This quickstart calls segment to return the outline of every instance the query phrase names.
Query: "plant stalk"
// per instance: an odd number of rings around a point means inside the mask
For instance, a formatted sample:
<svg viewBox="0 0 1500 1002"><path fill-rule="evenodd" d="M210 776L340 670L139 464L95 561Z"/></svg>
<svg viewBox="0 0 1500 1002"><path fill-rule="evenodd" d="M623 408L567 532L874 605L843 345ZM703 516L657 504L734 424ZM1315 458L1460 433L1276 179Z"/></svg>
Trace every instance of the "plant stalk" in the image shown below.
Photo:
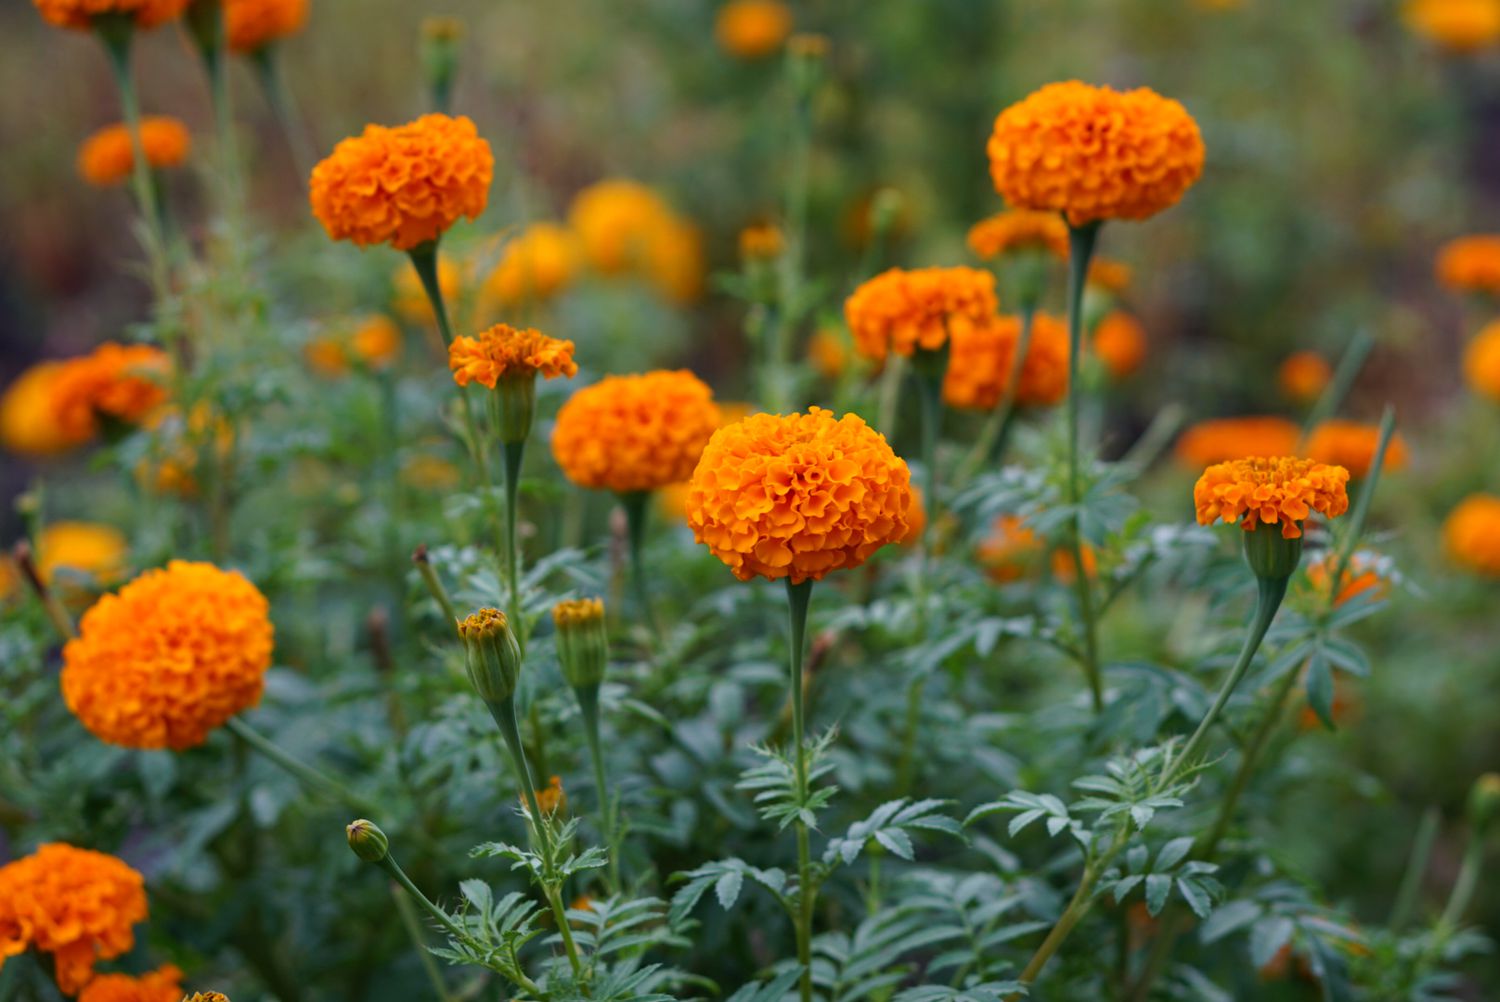
<svg viewBox="0 0 1500 1002"><path fill-rule="evenodd" d="M813 581L809 579L795 585L788 577L786 586L788 599L790 650L790 677L795 778L799 803L805 804L809 794L808 768L805 738L805 699L803 681L806 625ZM795 821L798 859L798 909L795 922L798 961L802 968L799 986L800 1002L812 1002L811 957L811 933L816 890L811 885L810 838L806 822L800 817Z"/></svg>

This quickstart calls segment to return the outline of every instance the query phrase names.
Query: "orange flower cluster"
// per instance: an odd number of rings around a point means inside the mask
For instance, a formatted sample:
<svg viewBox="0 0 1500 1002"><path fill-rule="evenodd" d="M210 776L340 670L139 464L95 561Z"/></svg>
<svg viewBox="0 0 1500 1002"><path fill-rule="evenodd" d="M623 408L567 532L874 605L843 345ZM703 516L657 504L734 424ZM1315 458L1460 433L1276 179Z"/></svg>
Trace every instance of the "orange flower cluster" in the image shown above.
<svg viewBox="0 0 1500 1002"><path fill-rule="evenodd" d="M98 434L100 417L137 425L148 419L166 400L167 392L164 383L170 372L170 360L160 349L145 345L122 345L107 341L90 354L65 361L51 386L51 405L54 419L70 441L84 441Z"/></svg>
<svg viewBox="0 0 1500 1002"><path fill-rule="evenodd" d="M995 189L1014 207L1065 213L1073 226L1110 218L1143 219L1174 205L1202 173L1205 151L1197 125L1182 105L1145 88L1123 92L1073 81L1048 85L1000 113L987 147Z"/></svg>
<svg viewBox="0 0 1500 1002"><path fill-rule="evenodd" d="M755 60L771 55L780 49L793 28L793 17L790 8L779 0L730 0L719 9L715 23L715 37L722 49L740 59Z"/></svg>
<svg viewBox="0 0 1500 1002"><path fill-rule="evenodd" d="M198 474L200 465L208 461L205 453L211 446L214 460L222 463L230 457L235 441L235 428L225 417L216 415L207 403L200 401L186 418L175 407L160 411L148 422L154 431L152 452L142 459L136 470L138 480L146 490L190 499L197 497L200 489Z"/></svg>
<svg viewBox="0 0 1500 1002"><path fill-rule="evenodd" d="M64 646L61 684L65 702L86 728L104 741L125 747L186 749L202 743L210 732L234 715L258 703L272 652L273 632L267 600L253 584L236 572L224 571L210 564L174 561L165 568L145 572L114 594L104 596L83 615L79 636Z"/></svg>
<svg viewBox="0 0 1500 1002"><path fill-rule="evenodd" d="M137 977L120 974L110 974L97 977L90 981L78 998L78 1002L179 1002L183 997L181 986L182 971L173 965L165 965L156 971Z"/></svg>
<svg viewBox="0 0 1500 1002"><path fill-rule="evenodd" d="M820 579L832 570L859 566L884 545L902 540L908 534L912 491L909 470L881 435L852 413L836 420L831 412L814 406L806 413L786 415L757 414L719 430L710 441L693 475L687 503L688 522L696 537L741 580L790 578L793 583Z"/></svg>
<svg viewBox="0 0 1500 1002"><path fill-rule="evenodd" d="M567 797L560 776L552 775L549 780L547 787L534 791L538 803L538 807L543 814L549 817L561 811L566 813L567 807Z"/></svg>
<svg viewBox="0 0 1500 1002"><path fill-rule="evenodd" d="M1323 463L1345 467L1353 477L1364 477L1369 473L1379 441L1379 426L1338 419L1330 419L1319 424L1309 437L1305 450L1306 456ZM1383 469L1388 472L1404 468L1408 461L1408 452L1404 437L1394 433L1388 446Z"/></svg>
<svg viewBox="0 0 1500 1002"><path fill-rule="evenodd" d="M674 302L689 302L701 292L704 265L701 238L694 226L676 213L654 190L631 180L613 179L599 182L579 192L569 208L569 222L581 241L586 258L595 269L605 275L642 274Z"/></svg>
<svg viewBox="0 0 1500 1002"><path fill-rule="evenodd" d="M554 457L566 476L578 486L627 493L653 490L688 479L721 418L709 387L687 370L669 371L660 370L638 375L608 377L575 393L558 412L551 444Z"/></svg>
<svg viewBox="0 0 1500 1002"><path fill-rule="evenodd" d="M1007 253L1025 250L1041 250L1063 259L1067 258L1069 251L1068 229L1061 216L1055 212L1018 209L1002 212L974 224L967 233L967 245L981 260L989 260Z"/></svg>
<svg viewBox="0 0 1500 1002"><path fill-rule="evenodd" d="M58 420L53 407L55 384L66 363L48 361L39 363L25 370L0 396L0 442L8 451L25 456L42 457L56 455L81 445L89 437L67 429Z"/></svg>
<svg viewBox="0 0 1500 1002"><path fill-rule="evenodd" d="M1043 554L1043 540L1017 516L1004 513L995 520L989 533L977 548L976 558L994 581L1002 583L1020 580L1037 572L1039 560ZM1052 575L1060 582L1070 583L1076 578L1076 565L1071 553L1065 549L1056 548L1051 551L1050 559ZM1097 576L1097 558L1092 548L1084 544L1081 550L1085 574L1090 578Z"/></svg>
<svg viewBox="0 0 1500 1002"><path fill-rule="evenodd" d="M108 584L119 577L124 570L128 553L128 543L123 534L111 526L80 521L59 521L46 526L37 535L34 552L34 561L38 575L45 585L65 584L68 577L81 575L96 583Z"/></svg>
<svg viewBox="0 0 1500 1002"><path fill-rule="evenodd" d="M1116 295L1123 293L1130 283L1132 276L1132 269L1127 264L1111 259L1097 256L1091 261L1086 280L1086 284Z"/></svg>
<svg viewBox="0 0 1500 1002"><path fill-rule="evenodd" d="M340 331L315 337L305 346L305 356L310 368L321 375L332 378L345 376L356 363L374 370L382 370L392 365L400 355L402 344L402 334L393 321L382 315L370 315L355 320Z"/></svg>
<svg viewBox="0 0 1500 1002"><path fill-rule="evenodd" d="M131 176L134 165L134 153L131 135L126 124L114 124L98 130L81 144L77 158L78 173L87 182L100 188L120 184ZM165 116L146 116L140 122L140 138L143 152L150 167L157 169L176 167L185 162L190 152L191 140L186 126L177 119Z"/></svg>
<svg viewBox="0 0 1500 1002"><path fill-rule="evenodd" d="M949 365L944 377L942 392L944 401L951 406L968 409L991 410L999 404L1012 366L1021 331L1021 318L1011 315L998 315L976 325L954 328ZM1067 395L1069 339L1066 324L1048 314L1039 312L1033 316L1031 338L1022 366L1016 393L1016 403L1023 406L1050 406Z"/></svg>
<svg viewBox="0 0 1500 1002"><path fill-rule="evenodd" d="M1472 390L1500 402L1500 321L1492 321L1478 332L1466 347L1463 358L1463 370L1466 381Z"/></svg>
<svg viewBox="0 0 1500 1002"><path fill-rule="evenodd" d="M991 322L998 308L992 273L972 268L955 267L908 270L893 268L862 283L846 301L845 316L858 353L879 362L890 352L909 357L918 349L940 350L957 331Z"/></svg>
<svg viewBox="0 0 1500 1002"><path fill-rule="evenodd" d="M1292 454L1297 450L1301 430L1295 423L1283 418L1271 416L1247 416L1202 421L1188 428L1179 439L1175 448L1176 457L1188 467L1201 467L1244 457L1262 457Z"/></svg>
<svg viewBox="0 0 1500 1002"><path fill-rule="evenodd" d="M1403 9L1403 19L1410 30L1449 51L1459 53L1472 53L1500 42L1500 0L1408 0Z"/></svg>
<svg viewBox="0 0 1500 1002"><path fill-rule="evenodd" d="M179 17L190 0L33 0L34 4L45 20L58 27L82 30L90 29L96 17L115 14L131 15L138 29L149 29Z"/></svg>
<svg viewBox="0 0 1500 1002"><path fill-rule="evenodd" d="M1278 368L1278 384L1282 392L1287 398L1300 403L1308 404L1317 400L1332 379L1332 369L1328 362L1318 353L1311 351L1299 351L1287 357Z"/></svg>
<svg viewBox="0 0 1500 1002"><path fill-rule="evenodd" d="M475 381L492 390L501 378L532 378L539 374L547 379L575 376L579 368L573 358L574 342L549 337L534 329L518 330L505 324L498 324L474 337L458 336L449 347L449 363L455 382L462 387Z"/></svg>
<svg viewBox="0 0 1500 1002"><path fill-rule="evenodd" d="M499 305L507 307L550 299L569 283L578 269L582 252L578 238L570 229L553 222L539 222L528 227L505 245L500 261L485 283L483 292Z"/></svg>
<svg viewBox="0 0 1500 1002"><path fill-rule="evenodd" d="M828 328L822 328L815 332L808 342L808 358L813 367L824 379L835 380L842 375L849 361L850 350L847 341L839 330Z"/></svg>
<svg viewBox="0 0 1500 1002"><path fill-rule="evenodd" d="M133 947L133 926L147 918L148 908L142 875L116 857L59 843L42 844L35 853L0 867L0 963L30 948L52 955L58 987L65 994L74 995L92 978L95 960L117 957Z"/></svg>
<svg viewBox="0 0 1500 1002"><path fill-rule="evenodd" d="M1462 292L1476 292L1500 296L1500 233L1461 237L1448 242L1440 251L1436 261L1435 271L1438 281L1451 290Z"/></svg>
<svg viewBox="0 0 1500 1002"><path fill-rule="evenodd" d="M738 241L740 257L747 261L760 261L773 260L781 255L784 249L784 238L779 228L769 224L759 224L746 227L739 232Z"/></svg>
<svg viewBox="0 0 1500 1002"><path fill-rule="evenodd" d="M402 251L436 240L461 217L475 218L485 209L495 161L488 143L479 136L471 119L430 113L409 124L393 128L369 124L360 136L344 139L312 170L309 199L314 213L332 239L349 240L363 247L384 242Z"/></svg>
<svg viewBox="0 0 1500 1002"><path fill-rule="evenodd" d="M1094 353L1101 359L1112 377L1117 380L1126 378L1137 370L1144 360L1147 348L1144 329L1136 317L1119 310L1114 310L1105 315L1099 322L1094 331L1091 342Z"/></svg>
<svg viewBox="0 0 1500 1002"><path fill-rule="evenodd" d="M1287 457L1256 457L1220 463L1207 468L1195 485L1193 498L1199 524L1210 525L1218 521L1239 522L1246 531L1254 530L1260 524L1280 524L1283 538L1292 539L1302 536L1301 523L1315 510L1330 518L1343 514L1348 508L1347 483L1350 475L1346 469L1309 460Z"/></svg>
<svg viewBox="0 0 1500 1002"><path fill-rule="evenodd" d="M1445 549L1448 555L1456 564L1487 577L1500 577L1500 497L1483 493L1470 495L1454 508L1445 521L1443 531Z"/></svg>
<svg viewBox="0 0 1500 1002"><path fill-rule="evenodd" d="M224 0L225 27L229 49L242 53L254 53L269 44L299 31L307 19L308 0Z"/></svg>

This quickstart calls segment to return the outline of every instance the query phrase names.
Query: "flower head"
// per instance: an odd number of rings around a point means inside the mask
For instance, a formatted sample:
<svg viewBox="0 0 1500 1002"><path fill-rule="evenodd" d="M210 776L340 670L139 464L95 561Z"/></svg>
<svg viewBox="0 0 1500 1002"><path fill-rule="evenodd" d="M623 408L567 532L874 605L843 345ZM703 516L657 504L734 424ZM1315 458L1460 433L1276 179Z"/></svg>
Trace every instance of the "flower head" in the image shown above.
<svg viewBox="0 0 1500 1002"><path fill-rule="evenodd" d="M766 261L773 260L780 256L784 249L784 238L780 229L773 224L758 224L749 226L741 230L738 236L739 256L746 261Z"/></svg>
<svg viewBox="0 0 1500 1002"><path fill-rule="evenodd" d="M1479 493L1468 496L1453 509L1445 521L1443 528L1445 550L1452 561L1462 567L1488 577L1500 577L1500 496Z"/></svg>
<svg viewBox="0 0 1500 1002"><path fill-rule="evenodd" d="M1109 218L1144 219L1174 205L1201 174L1205 148L1196 123L1181 104L1145 88L1123 92L1073 81L1048 85L1000 113L987 147L995 189L1014 207L1065 213L1074 226Z"/></svg>
<svg viewBox="0 0 1500 1002"><path fill-rule="evenodd" d="M331 378L346 376L354 362L373 370L383 370L391 366L401 354L402 332L388 316L373 314L352 319L331 332L318 335L305 344L304 353L308 366L320 375Z"/></svg>
<svg viewBox="0 0 1500 1002"><path fill-rule="evenodd" d="M558 657L566 682L575 688L597 687L602 680L607 666L608 645L603 602L597 598L582 598L562 601L553 607L552 616L556 631Z"/></svg>
<svg viewBox="0 0 1500 1002"><path fill-rule="evenodd" d="M893 268L862 283L845 302L845 316L859 354L875 360L883 360L889 352L910 357L917 349L940 350L960 330L986 323L993 318L998 308L992 273L971 268L957 267L908 270Z"/></svg>
<svg viewBox="0 0 1500 1002"><path fill-rule="evenodd" d="M1069 253L1068 227L1057 212L1014 209L996 214L973 225L967 233L967 245L981 260L989 260L1006 254L1024 250L1040 250L1065 260Z"/></svg>
<svg viewBox="0 0 1500 1002"><path fill-rule="evenodd" d="M1174 451L1179 461L1190 467L1200 467L1244 457L1287 455L1296 452L1301 430L1295 423L1283 418L1271 416L1247 416L1206 420L1189 427L1178 440Z"/></svg>
<svg viewBox="0 0 1500 1002"><path fill-rule="evenodd" d="M793 15L787 4L776 0L729 0L719 8L715 23L715 36L721 48L740 59L755 60L774 54L782 45L793 28Z"/></svg>
<svg viewBox="0 0 1500 1002"><path fill-rule="evenodd" d="M773 579L790 577L792 583L820 579L830 571L859 566L885 544L900 541L907 533L911 494L909 470L881 435L852 413L836 419L831 412L813 406L807 413L784 415L758 414L723 428L712 437L694 473L687 502L688 521L696 537L742 581L757 576Z"/></svg>
<svg viewBox="0 0 1500 1002"><path fill-rule="evenodd" d="M1043 566L1044 542L1019 516L1003 513L995 520L989 532L977 548L976 557L992 579L1002 583L1015 581L1038 573ZM1050 561L1053 577L1064 583L1071 583L1076 578L1076 564L1071 553L1062 548L1051 549ZM1081 550L1085 574L1091 579L1097 575L1097 557L1092 547L1084 545Z"/></svg>
<svg viewBox="0 0 1500 1002"><path fill-rule="evenodd" d="M1449 51L1457 53L1471 53L1491 46L1500 41L1500 0L1407 0L1402 11L1403 19L1410 30Z"/></svg>
<svg viewBox="0 0 1500 1002"><path fill-rule="evenodd" d="M62 364L51 387L53 417L69 439L87 440L99 432L99 417L137 425L148 419L166 399L165 380L170 371L170 363L164 351L149 345L122 345L107 341L89 355L70 359Z"/></svg>
<svg viewBox="0 0 1500 1002"><path fill-rule="evenodd" d="M371 863L379 863L385 860L389 854L389 840L385 833L373 822L366 819L357 819L346 826L346 839L351 849L360 860Z"/></svg>
<svg viewBox="0 0 1500 1002"><path fill-rule="evenodd" d="M308 0L224 0L225 27L229 49L242 53L253 53L270 44L299 31L307 20Z"/></svg>
<svg viewBox="0 0 1500 1002"><path fill-rule="evenodd" d="M469 118L430 113L409 124L392 128L369 124L360 136L344 139L312 170L309 199L314 213L332 239L349 240L361 246L384 243L405 251L437 239L461 217L475 218L485 209L494 166L492 151Z"/></svg>
<svg viewBox="0 0 1500 1002"><path fill-rule="evenodd" d="M0 867L0 962L30 948L52 955L58 986L64 994L74 995L91 979L96 959L111 959L128 951L134 944L133 926L146 919L148 911L143 876L116 857L60 843L42 844L34 853Z"/></svg>
<svg viewBox="0 0 1500 1002"><path fill-rule="evenodd" d="M849 362L850 350L847 340L839 330L832 328L819 328L810 338L807 346L809 361L819 375L828 380L837 380L844 372Z"/></svg>
<svg viewBox="0 0 1500 1002"><path fill-rule="evenodd" d="M44 584L50 585L60 578L82 576L95 583L107 585L120 576L125 567L129 543L120 531L108 525L77 521L58 521L47 526L38 534L35 550L35 563L38 575Z"/></svg>
<svg viewBox="0 0 1500 1002"><path fill-rule="evenodd" d="M1466 382L1473 391L1500 402L1500 321L1492 321L1478 332L1466 346L1463 358L1463 371Z"/></svg>
<svg viewBox="0 0 1500 1002"><path fill-rule="evenodd" d="M656 191L634 181L612 178L589 186L576 195L569 209L569 223L581 242L585 256L593 268L604 275L640 274L675 301L690 301L701 289L703 266L701 239L695 227L676 213Z"/></svg>
<svg viewBox="0 0 1500 1002"><path fill-rule="evenodd" d="M183 999L182 1002L232 1002L229 998L221 993L209 991L211 992L196 993L189 997Z"/></svg>
<svg viewBox="0 0 1500 1002"><path fill-rule="evenodd" d="M87 984L78 998L78 1002L179 1002L183 997L181 986L182 970L172 965L164 965L155 971L137 977L123 974L107 974L96 977Z"/></svg>
<svg viewBox="0 0 1500 1002"><path fill-rule="evenodd" d="M66 363L49 361L36 364L22 372L0 397L0 445L12 453L32 457L46 457L66 452L86 442L90 432L86 428L81 436L77 428L67 429L58 418L53 408L54 388L58 377L66 367Z"/></svg>
<svg viewBox="0 0 1500 1002"><path fill-rule="evenodd" d="M165 568L147 571L113 594L102 597L82 618L79 636L64 646L61 685L65 703L87 729L106 742L127 747L184 749L201 744L211 731L236 714L258 703L271 657L274 633L265 596L242 575L204 563L173 561Z"/></svg>
<svg viewBox="0 0 1500 1002"><path fill-rule="evenodd" d="M505 614L495 608L483 608L457 622L457 632L465 647L468 675L477 694L488 704L501 703L514 695L522 665L522 654L517 640Z"/></svg>
<svg viewBox="0 0 1500 1002"><path fill-rule="evenodd" d="M483 289L484 294L501 306L507 307L548 300L555 295L571 281L579 266L582 252L578 238L571 230L557 223L539 222L529 226L505 245L498 265L486 280Z"/></svg>
<svg viewBox="0 0 1500 1002"><path fill-rule="evenodd" d="M1500 296L1500 234L1486 234L1461 237L1448 242L1440 251L1436 261L1435 272L1439 282L1453 291L1482 293Z"/></svg>
<svg viewBox="0 0 1500 1002"><path fill-rule="evenodd" d="M954 407L983 410L993 409L1001 401L1021 334L1021 318L1011 315L999 315L975 325L956 328L953 335L950 359L942 390L944 401ZM1033 316L1031 338L1017 386L1015 402L1023 406L1049 406L1063 399L1068 389L1068 334L1064 323L1048 314L1038 312Z"/></svg>
<svg viewBox="0 0 1500 1002"><path fill-rule="evenodd" d="M1347 483L1350 475L1346 469L1310 460L1287 457L1255 457L1220 463L1207 468L1194 487L1194 501L1198 523L1208 526L1220 520L1227 523L1238 522L1245 531L1254 530L1259 524L1280 525L1283 539L1296 539L1302 535L1301 524L1314 510L1332 519L1348 509Z"/></svg>
<svg viewBox="0 0 1500 1002"><path fill-rule="evenodd" d="M461 387L476 382L493 390L500 379L542 377L547 379L575 376L579 368L573 358L574 346L572 341L554 339L534 329L518 330L505 324L498 324L474 337L458 336L449 347L449 362L455 382Z"/></svg>
<svg viewBox="0 0 1500 1002"><path fill-rule="evenodd" d="M1278 384L1283 394L1288 398L1299 403L1309 404L1317 400L1332 379L1332 369L1328 362L1318 353L1311 351L1299 351L1287 357L1278 368Z"/></svg>
<svg viewBox="0 0 1500 1002"><path fill-rule="evenodd" d="M554 457L566 476L579 486L625 493L654 490L689 478L707 442L721 421L709 387L687 370L669 371L659 370L640 375L608 377L575 393L558 412L551 445Z"/></svg>
<svg viewBox="0 0 1500 1002"><path fill-rule="evenodd" d="M1320 462L1345 467L1353 477L1364 477L1369 473L1379 441L1379 426L1340 419L1331 419L1318 424L1308 439L1304 454ZM1404 438L1398 434L1393 434L1388 445L1384 461L1384 470L1390 471L1402 469L1408 463L1408 451Z"/></svg>
<svg viewBox="0 0 1500 1002"><path fill-rule="evenodd" d="M77 164L79 175L90 184L101 187L121 184L131 176L134 163L133 142L127 126L118 123L98 130L84 141L79 150ZM148 164L155 169L177 167L185 162L192 143L186 126L177 119L164 116L149 116L142 119L140 127L140 141Z"/></svg>
<svg viewBox="0 0 1500 1002"><path fill-rule="evenodd" d="M1144 329L1135 317L1121 310L1113 310L1105 315L1096 326L1092 338L1093 351L1103 362L1112 377L1117 380L1123 379L1135 372L1144 360L1147 348Z"/></svg>
<svg viewBox="0 0 1500 1002"><path fill-rule="evenodd" d="M129 15L138 29L148 29L178 18L190 0L32 0L44 19L56 26L70 29L87 30L93 27L95 18L108 15Z"/></svg>
<svg viewBox="0 0 1500 1002"><path fill-rule="evenodd" d="M1123 293L1129 286L1132 276L1132 270L1128 264L1100 256L1095 256L1091 261L1086 280L1088 285L1116 295Z"/></svg>

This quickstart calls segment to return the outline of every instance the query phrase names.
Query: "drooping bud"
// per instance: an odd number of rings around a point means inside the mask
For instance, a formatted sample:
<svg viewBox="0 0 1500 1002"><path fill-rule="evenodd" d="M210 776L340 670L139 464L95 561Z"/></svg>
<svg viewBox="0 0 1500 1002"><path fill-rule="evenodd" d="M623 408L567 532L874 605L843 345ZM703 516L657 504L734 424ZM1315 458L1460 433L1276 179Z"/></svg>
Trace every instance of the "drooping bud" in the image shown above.
<svg viewBox="0 0 1500 1002"><path fill-rule="evenodd" d="M1303 548L1303 539L1300 535L1294 538L1285 538L1282 528L1278 524L1262 522L1253 529L1243 531L1245 556L1256 578L1268 581L1285 581L1291 578L1299 564Z"/></svg>
<svg viewBox="0 0 1500 1002"><path fill-rule="evenodd" d="M464 21L454 17L433 16L423 20L421 27L420 58L435 110L446 113L451 105L451 93L458 66L458 50L464 34Z"/></svg>
<svg viewBox="0 0 1500 1002"><path fill-rule="evenodd" d="M1477 832L1483 833L1500 815L1500 773L1490 773L1482 774L1475 782L1471 789L1468 802L1468 813L1470 822Z"/></svg>
<svg viewBox="0 0 1500 1002"><path fill-rule="evenodd" d="M608 657L608 644L603 602L598 597L560 601L552 610L556 634L557 651L563 675L569 685L576 689L596 687L601 683L605 673Z"/></svg>
<svg viewBox="0 0 1500 1002"><path fill-rule="evenodd" d="M389 841L384 832L370 820L358 819L346 826L346 835L350 847L361 860L370 863L380 863L387 858L389 851Z"/></svg>
<svg viewBox="0 0 1500 1002"><path fill-rule="evenodd" d="M457 624L458 633L466 648L468 676L478 695L489 704L499 704L511 698L517 687L522 661L519 645L504 613L491 607L474 612Z"/></svg>

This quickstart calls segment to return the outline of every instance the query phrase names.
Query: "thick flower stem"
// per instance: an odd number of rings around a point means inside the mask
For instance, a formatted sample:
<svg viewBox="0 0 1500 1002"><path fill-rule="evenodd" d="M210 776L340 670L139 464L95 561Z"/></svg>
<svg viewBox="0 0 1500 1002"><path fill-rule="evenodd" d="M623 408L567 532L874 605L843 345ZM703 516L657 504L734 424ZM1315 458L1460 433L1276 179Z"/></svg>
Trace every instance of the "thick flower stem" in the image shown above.
<svg viewBox="0 0 1500 1002"><path fill-rule="evenodd" d="M609 854L608 885L611 893L618 893L620 889L618 837L616 833L615 802L608 780L600 737L599 686L591 685L576 690L579 705L599 799L600 823Z"/></svg>
<svg viewBox="0 0 1500 1002"><path fill-rule="evenodd" d="M340 801L357 812L368 815L379 813L382 808L351 790L333 778L293 757L268 738L258 732L236 715L225 722L225 726L235 737L306 785Z"/></svg>
<svg viewBox="0 0 1500 1002"><path fill-rule="evenodd" d="M1035 306L1024 306L1020 314L1020 331L1008 371L1001 398L990 414L971 450L955 476L955 489L966 484L984 464L993 458L1013 415L1022 372L1032 337Z"/></svg>
<svg viewBox="0 0 1500 1002"><path fill-rule="evenodd" d="M643 550L651 491L636 491L619 495L626 518L628 550L631 580L640 614L654 637L660 642L661 632L650 601L650 590L644 562Z"/></svg>
<svg viewBox="0 0 1500 1002"><path fill-rule="evenodd" d="M809 579L795 584L788 577L786 586L789 606L790 678L796 788L799 802L805 804L810 792L805 737L803 670L806 625L813 581ZM811 885L810 838L807 823L800 818L795 822L798 859L798 909L795 922L798 961L802 968L799 991L801 1002L812 1002L811 962L811 932L816 890Z"/></svg>
<svg viewBox="0 0 1500 1002"><path fill-rule="evenodd" d="M523 622L520 583L521 556L517 541L518 500L521 470L525 444L523 440L518 442L506 442L502 444L505 502L505 536L506 568L511 616L518 627Z"/></svg>
<svg viewBox="0 0 1500 1002"><path fill-rule="evenodd" d="M1069 225L1070 264L1068 293L1069 379L1065 410L1068 464L1066 502L1075 509L1074 522L1069 543L1075 567L1075 584L1083 637L1084 666L1095 711L1103 709L1102 683L1097 644L1097 628L1091 589L1082 559L1082 531L1079 428L1080 386L1079 376L1082 350L1083 294L1101 223L1093 222L1080 226Z"/></svg>

